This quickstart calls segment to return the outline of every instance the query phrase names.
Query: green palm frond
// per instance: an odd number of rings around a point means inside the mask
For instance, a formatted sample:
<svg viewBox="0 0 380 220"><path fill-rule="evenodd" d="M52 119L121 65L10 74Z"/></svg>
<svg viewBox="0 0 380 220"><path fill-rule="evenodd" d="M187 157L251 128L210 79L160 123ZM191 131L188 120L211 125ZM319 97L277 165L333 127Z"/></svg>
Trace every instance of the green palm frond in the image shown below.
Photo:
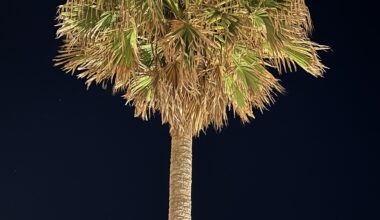
<svg viewBox="0 0 380 220"><path fill-rule="evenodd" d="M245 108L247 104L247 100L246 91L239 87L236 81L233 77L233 76L228 75L224 77L225 87L227 93L230 97L234 106L235 106L235 109L240 108Z"/></svg>
<svg viewBox="0 0 380 220"><path fill-rule="evenodd" d="M293 64L296 69L296 64L306 71L307 72L317 77L321 75L326 67L321 63L318 56L316 52L319 50L326 50L330 49L327 46L319 45L309 42L296 42L298 43L293 43L285 45L286 51L285 51L288 58Z"/></svg>

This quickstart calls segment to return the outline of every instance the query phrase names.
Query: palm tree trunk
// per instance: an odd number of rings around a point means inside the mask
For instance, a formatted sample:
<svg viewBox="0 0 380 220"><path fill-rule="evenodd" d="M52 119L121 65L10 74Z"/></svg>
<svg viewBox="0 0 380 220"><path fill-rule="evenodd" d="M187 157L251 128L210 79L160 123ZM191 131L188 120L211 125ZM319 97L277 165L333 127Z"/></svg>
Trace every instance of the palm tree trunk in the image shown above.
<svg viewBox="0 0 380 220"><path fill-rule="evenodd" d="M191 220L191 196L192 174L192 136L191 132L186 132L186 133L179 135L172 136L171 156L170 175L170 185L169 220Z"/></svg>

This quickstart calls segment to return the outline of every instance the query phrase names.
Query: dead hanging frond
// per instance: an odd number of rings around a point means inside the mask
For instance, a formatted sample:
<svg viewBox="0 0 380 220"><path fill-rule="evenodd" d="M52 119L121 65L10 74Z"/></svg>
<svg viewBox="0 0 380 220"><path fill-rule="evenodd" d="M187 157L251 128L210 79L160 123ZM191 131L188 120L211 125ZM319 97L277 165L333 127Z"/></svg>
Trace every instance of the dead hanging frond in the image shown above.
<svg viewBox="0 0 380 220"><path fill-rule="evenodd" d="M146 120L155 112L160 112L163 123L170 123L172 135L190 128L195 136L212 125L218 130L227 123L227 111L232 110L245 122L254 117L254 109L264 110L274 102L275 95L284 91L277 78L266 68L270 66L280 73L294 71L299 67L316 77L321 76L326 68L320 61L317 51L330 49L311 41L309 37L313 27L308 8L303 0L228 0L224 1L212 0L190 0L184 1L160 0L69 0L59 7L57 17L58 25L57 38L63 38L63 44L54 62L68 72L86 80L87 84L112 85L114 93L123 92L125 100L136 108L135 115Z"/></svg>

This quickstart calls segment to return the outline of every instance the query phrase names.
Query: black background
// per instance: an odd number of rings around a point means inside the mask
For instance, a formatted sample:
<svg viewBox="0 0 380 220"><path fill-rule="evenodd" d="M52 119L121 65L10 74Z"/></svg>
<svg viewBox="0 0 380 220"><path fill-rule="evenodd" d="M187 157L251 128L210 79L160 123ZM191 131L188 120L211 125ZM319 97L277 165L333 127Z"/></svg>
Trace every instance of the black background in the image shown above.
<svg viewBox="0 0 380 220"><path fill-rule="evenodd" d="M378 219L379 197L375 190L378 173L375 164L379 154L375 140L378 133L378 103L377 90L378 60L377 9L368 3L351 4L347 1L318 0L308 2L315 23L314 41L332 46L333 52L321 54L325 64L331 68L324 79L316 79L302 72L287 74L281 77L288 94L277 97L277 103L250 124L242 126L238 119L230 119L230 125L219 134L210 129L207 133L194 141L193 220L209 219L228 220L234 219L261 220L354 220ZM5 1L0 3L0 96L0 220L151 220L167 220L168 198L169 145L168 126L162 126L158 115L148 123L133 117L133 108L124 106L122 98L94 86L88 92L82 82L53 67L52 60L60 43L55 37L54 17L60 1Z"/></svg>

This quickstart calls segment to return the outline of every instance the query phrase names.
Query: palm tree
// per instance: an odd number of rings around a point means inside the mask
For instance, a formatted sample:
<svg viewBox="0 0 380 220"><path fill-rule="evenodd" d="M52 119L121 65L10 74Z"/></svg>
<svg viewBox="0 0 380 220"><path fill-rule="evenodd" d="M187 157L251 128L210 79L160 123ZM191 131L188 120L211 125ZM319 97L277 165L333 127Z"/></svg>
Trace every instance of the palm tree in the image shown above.
<svg viewBox="0 0 380 220"><path fill-rule="evenodd" d="M64 43L55 61L64 70L86 80L87 87L94 83L112 87L114 93L123 93L126 101L135 107L135 116L147 120L156 112L160 113L163 123L169 123L172 141L171 152L169 220L191 220L192 146L192 139L207 129L211 125L219 130L227 123L227 112L231 110L245 122L254 117L253 110L258 108L262 113L274 100L273 96L284 91L278 80L270 71L275 71L279 73L295 71L299 67L316 77L321 77L325 69L317 54L318 50L325 50L329 47L312 42L309 37L312 27L309 11L303 0L69 0L58 9L58 25L57 38L63 38Z"/></svg>

